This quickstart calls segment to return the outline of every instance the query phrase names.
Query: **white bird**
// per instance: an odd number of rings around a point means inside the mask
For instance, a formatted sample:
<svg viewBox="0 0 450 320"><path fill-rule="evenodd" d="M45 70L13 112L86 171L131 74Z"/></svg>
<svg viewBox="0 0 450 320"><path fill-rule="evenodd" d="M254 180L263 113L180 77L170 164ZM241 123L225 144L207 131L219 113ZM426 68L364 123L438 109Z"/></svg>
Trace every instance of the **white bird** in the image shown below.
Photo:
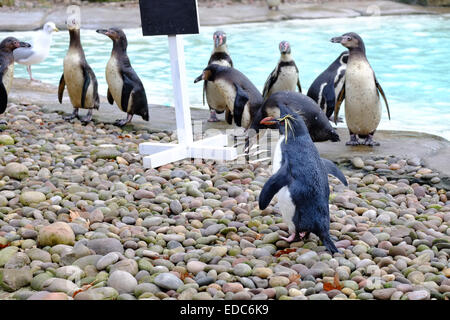
<svg viewBox="0 0 450 320"><path fill-rule="evenodd" d="M31 82L34 80L32 76L31 65L40 63L47 58L50 48L52 40L52 33L55 31L59 31L56 26L53 22L47 22L44 26L42 30L40 30L35 34L31 43L31 47L23 48L17 48L14 52L14 59L16 63L22 64L27 66L27 70L29 74Z"/></svg>

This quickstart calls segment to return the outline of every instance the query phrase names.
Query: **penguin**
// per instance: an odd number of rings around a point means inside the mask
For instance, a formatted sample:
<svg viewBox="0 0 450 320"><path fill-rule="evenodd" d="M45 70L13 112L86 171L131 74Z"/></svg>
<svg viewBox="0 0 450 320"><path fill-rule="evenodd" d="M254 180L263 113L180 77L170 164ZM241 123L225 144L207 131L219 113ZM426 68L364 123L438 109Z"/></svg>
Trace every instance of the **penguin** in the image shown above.
<svg viewBox="0 0 450 320"><path fill-rule="evenodd" d="M280 118L280 106L284 106L299 114L303 119L308 129L310 135L313 142L320 142L329 140L335 142L340 140L339 136L331 125L326 116L319 107L314 100L307 96L298 92L282 91L273 94L266 100L256 113L252 120L251 128L255 130L258 133L260 129L267 128L267 126L261 125L260 122L263 118L270 116L276 118ZM278 124L275 124L271 129L278 129Z"/></svg>
<svg viewBox="0 0 450 320"><path fill-rule="evenodd" d="M388 103L383 90L376 78L375 74L368 61L366 55L365 45L361 37L354 32L350 32L338 37L331 38L331 42L340 44L349 49L349 54L347 66L345 73L345 83L344 88L339 95L335 106L334 115L334 119L336 124L339 110L341 103L345 98L345 116L350 135L350 140L345 144L353 146L363 144L367 146L379 146L380 144L372 139L381 119L381 105L379 93L382 95L387 108L389 120L390 120L390 113ZM358 138L366 139L361 143Z"/></svg>
<svg viewBox="0 0 450 320"><path fill-rule="evenodd" d="M266 99L275 92L282 91L294 91L298 88L299 92L302 93L301 85L299 79L299 71L293 58L291 54L291 48L289 42L283 41L279 43L280 57L278 64L269 76L265 83L263 91L263 95L264 99Z"/></svg>
<svg viewBox="0 0 450 320"><path fill-rule="evenodd" d="M207 120L210 122L217 122L219 121L215 113L222 113L227 110L226 107L226 103L219 92L219 90L213 82L204 81L203 94L203 104L205 104L205 95L210 111L210 118ZM207 65L216 64L229 67L233 67L233 63L228 50L227 41L227 36L225 32L219 30L213 34L214 48Z"/></svg>
<svg viewBox="0 0 450 320"><path fill-rule="evenodd" d="M274 10L279 11L279 7L281 3L281 0L266 0L268 7L269 10Z"/></svg>
<svg viewBox="0 0 450 320"><path fill-rule="evenodd" d="M280 118L267 117L261 120L261 124L271 126L278 123L280 134L286 138L281 144L281 167L269 179L264 185L258 200L260 209L264 210L270 203L273 197L278 193L278 201L283 218L288 223L290 236L283 239L289 242L306 236L311 232L317 235L328 250L332 253L339 252L329 234L330 217L329 212L329 186L326 166L309 135L308 130L301 116L297 114L285 106L280 105Z"/></svg>
<svg viewBox="0 0 450 320"><path fill-rule="evenodd" d="M326 114L326 115L331 121L337 99L339 95L344 88L345 78L345 72L349 55L349 51L343 51L338 57L330 66L317 77L311 85L306 95L313 99Z"/></svg>
<svg viewBox="0 0 450 320"><path fill-rule="evenodd" d="M74 108L73 114L69 116L64 117L65 120L71 120L75 118L79 118L79 108L88 109L88 115L79 119L83 122L86 123L92 120L92 113L93 109L99 109L100 102L98 92L98 85L96 77L92 69L87 63L80 39L80 26L78 20L74 18L67 21L70 37L70 45L64 60L64 70L59 83L58 92L58 98L60 103L62 103L63 94L66 86L72 104Z"/></svg>
<svg viewBox="0 0 450 320"><path fill-rule="evenodd" d="M247 129L251 126L252 119L263 103L263 99L261 94L251 81L242 73L238 70L234 68L222 66L215 64L211 64L203 70L202 74L195 79L194 83L204 80L215 83L221 95L226 102L226 121L231 125L234 119L236 126Z"/></svg>
<svg viewBox="0 0 450 320"><path fill-rule="evenodd" d="M108 102L112 105L115 101L121 111L128 113L126 118L117 120L114 124L120 127L124 126L132 120L134 114L140 115L145 121L149 121L149 117L148 106L145 89L140 79L132 67L127 52L127 38L123 30L116 28L100 29L95 32L108 36L113 42L113 47L110 58L106 67L106 79L108 86L107 96Z"/></svg>
<svg viewBox="0 0 450 320"><path fill-rule="evenodd" d="M8 95L11 89L13 81L14 75L14 57L13 52L18 48L28 48L32 46L28 43L19 41L19 40L13 37L6 37L0 44L0 110L0 114L4 113L6 109L8 100ZM6 122L2 120L1 123L6 124Z"/></svg>

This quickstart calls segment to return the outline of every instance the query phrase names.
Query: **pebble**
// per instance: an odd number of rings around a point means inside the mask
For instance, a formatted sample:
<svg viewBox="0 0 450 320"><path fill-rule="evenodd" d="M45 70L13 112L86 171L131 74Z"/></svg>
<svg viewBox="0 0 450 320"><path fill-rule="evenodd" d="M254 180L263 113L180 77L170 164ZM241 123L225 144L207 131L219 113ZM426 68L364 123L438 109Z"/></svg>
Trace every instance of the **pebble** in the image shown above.
<svg viewBox="0 0 450 320"><path fill-rule="evenodd" d="M183 283L178 277L171 273L159 273L154 279L154 283L158 286L165 289L171 290L175 290L179 288Z"/></svg>
<svg viewBox="0 0 450 320"><path fill-rule="evenodd" d="M262 187L272 173L267 161L253 164L206 161L200 164L187 159L154 169L143 168L138 144L150 140L176 144L176 133L134 128L125 131L108 123L81 124L78 120L68 123L55 113L44 113L40 107L32 105L23 106L12 103L6 111L6 117L20 119L9 123L2 133L14 146L3 146L0 155L3 167L0 182L0 268L5 275L12 299L25 299L35 296L51 299L71 299L72 291L95 281L95 286L76 295L75 300L92 299L132 300L137 299L228 299L232 300L303 299L444 299L448 294L450 271L448 267L450 194L446 187L447 179L423 165L421 159L406 159L369 155L342 160L342 167L349 183L348 188L330 176L330 234L341 252L333 255L328 252L314 233L302 241L289 243L279 238L288 235L288 227L280 214L276 199L263 211L259 210L258 199ZM324 282L333 283L336 274L343 289L324 291Z"/></svg>
<svg viewBox="0 0 450 320"><path fill-rule="evenodd" d="M133 293L136 288L138 284L136 279L129 273L125 271L117 270L113 272L112 272L108 279L108 283L107 281L108 286L112 287L112 288L116 289L119 294L124 293Z"/></svg>
<svg viewBox="0 0 450 320"><path fill-rule="evenodd" d="M409 300L426 300L430 299L430 294L428 291L424 290L418 290L416 291L409 292L406 294Z"/></svg>
<svg viewBox="0 0 450 320"><path fill-rule="evenodd" d="M115 263L119 260L119 255L115 252L110 252L102 257L97 261L96 266L97 270L102 270L111 265Z"/></svg>
<svg viewBox="0 0 450 320"><path fill-rule="evenodd" d="M118 252L122 254L123 254L124 250L122 245L120 241L118 239L112 238L103 238L99 239L93 239L88 241L86 245L89 249L93 250L96 254L103 255L105 255L111 252Z"/></svg>

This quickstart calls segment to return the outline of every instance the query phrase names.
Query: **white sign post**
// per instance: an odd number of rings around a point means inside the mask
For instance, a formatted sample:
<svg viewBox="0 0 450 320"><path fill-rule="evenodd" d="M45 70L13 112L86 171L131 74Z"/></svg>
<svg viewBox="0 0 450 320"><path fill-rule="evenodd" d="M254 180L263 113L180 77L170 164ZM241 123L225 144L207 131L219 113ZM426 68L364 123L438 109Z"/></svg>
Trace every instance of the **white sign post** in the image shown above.
<svg viewBox="0 0 450 320"><path fill-rule="evenodd" d="M139 145L139 150L140 154L145 155L143 159L143 166L146 168L155 168L173 162L187 158L208 159L224 161L236 160L237 156L237 149L230 147L226 147L228 143L228 137L222 134L194 142L192 129L190 108L187 89L183 39L181 34L168 34L171 65L171 70L174 93L174 104L176 117L178 144L160 143L143 143ZM173 13L172 9L165 14ZM153 119L150 113L150 121ZM162 0L163 7L165 0ZM198 13L197 15L197 24L198 22Z"/></svg>

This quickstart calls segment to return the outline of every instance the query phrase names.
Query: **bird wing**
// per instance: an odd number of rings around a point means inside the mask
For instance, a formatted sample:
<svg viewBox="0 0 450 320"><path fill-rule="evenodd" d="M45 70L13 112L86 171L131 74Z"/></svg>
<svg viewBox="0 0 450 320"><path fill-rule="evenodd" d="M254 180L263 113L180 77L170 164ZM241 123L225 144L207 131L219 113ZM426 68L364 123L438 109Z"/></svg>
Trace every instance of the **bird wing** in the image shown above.
<svg viewBox="0 0 450 320"><path fill-rule="evenodd" d="M334 121L336 125L337 123L339 110L340 108L340 106L345 98L345 84L344 82L343 88L339 94L338 98L335 105L334 114Z"/></svg>
<svg viewBox="0 0 450 320"><path fill-rule="evenodd" d="M297 76L298 74L297 82L297 86L299 90L300 93L302 93L301 82L300 84L299 74L299 70L295 62L293 61L292 61L296 70Z"/></svg>
<svg viewBox="0 0 450 320"><path fill-rule="evenodd" d="M114 102L114 99L111 93L109 87L107 90L107 97L108 101L112 106Z"/></svg>
<svg viewBox="0 0 450 320"><path fill-rule="evenodd" d="M14 59L17 62L21 62L22 60L26 60L30 58L34 53L35 55L34 47L30 47L24 48L26 47L21 47L19 48L18 48L13 51Z"/></svg>
<svg viewBox="0 0 450 320"><path fill-rule="evenodd" d="M63 93L65 88L65 84L64 73L63 73L60 80L58 90L58 99L60 103L62 103Z"/></svg>
<svg viewBox="0 0 450 320"><path fill-rule="evenodd" d="M270 204L270 202L275 195L282 188L288 183L288 179L286 178L288 175L286 161L279 170L265 183L261 192L258 200L260 209L263 210Z"/></svg>
<svg viewBox="0 0 450 320"><path fill-rule="evenodd" d="M278 67L276 67L271 73L267 79L265 83L263 91L263 96L265 100L271 88L275 82L277 78L278 71Z"/></svg>
<svg viewBox="0 0 450 320"><path fill-rule="evenodd" d="M234 120L236 124L236 125L240 127L242 122L242 117L246 103L249 101L249 97L247 93L238 85L235 82L236 94L234 104L233 112Z"/></svg>
<svg viewBox="0 0 450 320"><path fill-rule="evenodd" d="M122 95L121 100L122 110L126 112L128 110L128 106L129 100L131 93L133 90L133 83L126 73L124 73L122 74L123 80L123 84Z"/></svg>
<svg viewBox="0 0 450 320"><path fill-rule="evenodd" d="M327 173L332 175L339 179L346 187L348 185L347 181L344 175L338 167L331 161L327 159L321 158L322 161L326 169Z"/></svg>
<svg viewBox="0 0 450 320"><path fill-rule="evenodd" d="M0 81L0 114L4 113L4 110L5 112L7 106L8 96L6 89L2 81Z"/></svg>
<svg viewBox="0 0 450 320"><path fill-rule="evenodd" d="M326 106L326 110L322 109L326 114L328 118L331 116L334 110L336 102L336 96L335 89L332 83L327 83L322 92L324 99L325 97Z"/></svg>
<svg viewBox="0 0 450 320"><path fill-rule="evenodd" d="M81 108L84 109L85 107L85 102L88 89L91 81L87 68L83 68L83 72L84 82L82 90L81 104Z"/></svg>
<svg viewBox="0 0 450 320"><path fill-rule="evenodd" d="M231 125L233 120L233 116L231 112L230 113L229 109L226 109L225 114L225 118L227 122L227 123Z"/></svg>
<svg viewBox="0 0 450 320"><path fill-rule="evenodd" d="M390 117L390 112L388 103L384 92L380 84L376 78L374 74L374 77L377 89L378 89L382 96L385 102L388 113L388 117L390 121L391 118Z"/></svg>

